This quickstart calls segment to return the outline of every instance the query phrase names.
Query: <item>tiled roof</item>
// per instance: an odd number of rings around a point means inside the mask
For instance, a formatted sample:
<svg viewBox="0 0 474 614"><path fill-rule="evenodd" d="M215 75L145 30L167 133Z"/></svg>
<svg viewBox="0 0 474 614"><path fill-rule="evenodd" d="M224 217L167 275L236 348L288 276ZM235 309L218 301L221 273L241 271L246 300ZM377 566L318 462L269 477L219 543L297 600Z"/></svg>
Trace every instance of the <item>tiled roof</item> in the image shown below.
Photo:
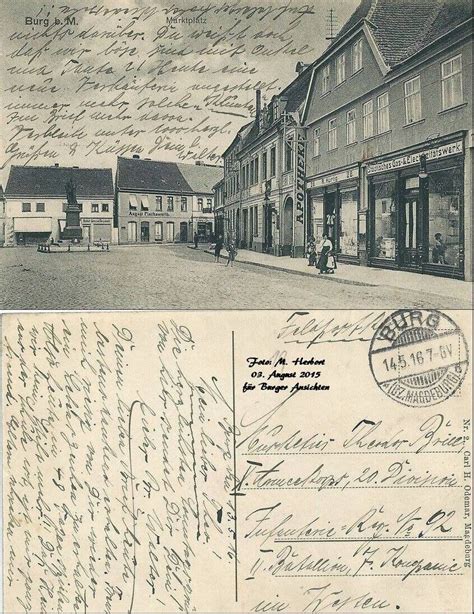
<svg viewBox="0 0 474 614"><path fill-rule="evenodd" d="M134 158L127 158L119 157L117 164L117 188L123 191L180 192L212 193L212 189L215 184L223 175L223 168L214 166L149 160Z"/></svg>
<svg viewBox="0 0 474 614"><path fill-rule="evenodd" d="M305 100L312 72L311 67L308 67L289 84L279 95L285 95L288 99L286 107L286 111L291 112L296 112Z"/></svg>
<svg viewBox="0 0 474 614"><path fill-rule="evenodd" d="M156 161L132 158L127 158L119 157L117 164L117 188L126 191L145 191L158 192L162 191L183 192L192 192L193 190L181 173L176 163L172 162Z"/></svg>
<svg viewBox="0 0 474 614"><path fill-rule="evenodd" d="M404 61L456 26L472 17L472 5L471 0L362 0L357 8L319 59L318 64L336 46L340 43L349 32L366 21L370 28L378 48L387 65L392 67Z"/></svg>
<svg viewBox="0 0 474 614"><path fill-rule="evenodd" d="M213 192L213 187L221 178L222 180L224 174L223 167L206 165L197 165L178 163L176 163L181 173L194 192L199 193L205 193L209 194Z"/></svg>
<svg viewBox="0 0 474 614"><path fill-rule="evenodd" d="M112 169L103 168L97 169L66 167L12 166L10 170L9 176L4 195L11 198L17 196L30 197L66 197L66 191L65 187L71 176L75 183L77 196L82 198L95 197L114 198Z"/></svg>

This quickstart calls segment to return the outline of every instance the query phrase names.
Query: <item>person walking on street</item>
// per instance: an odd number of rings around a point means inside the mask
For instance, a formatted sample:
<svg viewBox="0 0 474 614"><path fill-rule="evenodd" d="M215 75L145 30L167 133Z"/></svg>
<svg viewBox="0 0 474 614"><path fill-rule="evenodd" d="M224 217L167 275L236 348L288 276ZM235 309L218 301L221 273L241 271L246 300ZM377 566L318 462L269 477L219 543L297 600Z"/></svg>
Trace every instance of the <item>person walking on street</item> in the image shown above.
<svg viewBox="0 0 474 614"><path fill-rule="evenodd" d="M194 235L193 240L194 238L194 249L198 249L198 243L199 237L197 232L195 232Z"/></svg>
<svg viewBox="0 0 474 614"><path fill-rule="evenodd" d="M328 266L328 262L330 254L333 248L331 241L325 233L318 248L319 258L317 265L317 267L319 270L319 274L323 274L331 272Z"/></svg>
<svg viewBox="0 0 474 614"><path fill-rule="evenodd" d="M234 241L231 239L227 247L228 255L228 259L226 265L227 266L228 266L230 262L231 267L233 267L233 263L235 259L236 254L236 250Z"/></svg>
<svg viewBox="0 0 474 614"><path fill-rule="evenodd" d="M216 241L214 250L215 260L216 263L219 263L220 258L220 254L223 246L223 240L222 236L218 236L218 237Z"/></svg>

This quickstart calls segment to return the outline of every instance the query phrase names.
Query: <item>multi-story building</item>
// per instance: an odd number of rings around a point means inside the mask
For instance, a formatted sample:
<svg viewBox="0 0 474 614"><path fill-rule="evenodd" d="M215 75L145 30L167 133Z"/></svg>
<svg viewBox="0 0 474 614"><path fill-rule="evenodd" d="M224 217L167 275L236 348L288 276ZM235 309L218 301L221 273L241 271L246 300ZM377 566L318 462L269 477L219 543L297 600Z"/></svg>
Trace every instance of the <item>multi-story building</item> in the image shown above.
<svg viewBox="0 0 474 614"><path fill-rule="evenodd" d="M223 175L222 167L203 164L197 161L195 165L142 159L136 155L131 158L118 157L115 192L115 223L118 229L119 243L136 243L189 242L197 232L200 241L209 240L213 236L214 219L214 198L213 187Z"/></svg>
<svg viewBox="0 0 474 614"><path fill-rule="evenodd" d="M313 65L311 83L303 118L307 131L307 189L311 210L307 229L318 238L324 233L331 237L340 260L360 264L471 279L472 185L473 159L472 102L472 6L468 0L364 0L337 37Z"/></svg>
<svg viewBox="0 0 474 614"><path fill-rule="evenodd" d="M304 254L305 236L305 192L304 188L305 166L305 144L304 129L301 123L301 115L311 75L309 68L299 63L297 67L298 75L293 82L272 99L268 106L261 106L260 91L256 92L255 119L241 129L224 154L225 211L240 247L281 255L300 256Z"/></svg>
<svg viewBox="0 0 474 614"><path fill-rule="evenodd" d="M112 169L103 168L95 169L72 167L61 167L57 164L51 167L33 166L11 166L5 193L5 245L9 246L34 244L50 240L59 241L66 224L66 209L67 203L66 184L72 179L76 189L76 195L80 210L80 219L83 235L82 243L101 241L110 242L113 238L113 207L114 197Z"/></svg>
<svg viewBox="0 0 474 614"><path fill-rule="evenodd" d="M213 186L214 198L214 234L216 239L218 236L225 237L226 232L226 228L224 206L224 179L222 178Z"/></svg>

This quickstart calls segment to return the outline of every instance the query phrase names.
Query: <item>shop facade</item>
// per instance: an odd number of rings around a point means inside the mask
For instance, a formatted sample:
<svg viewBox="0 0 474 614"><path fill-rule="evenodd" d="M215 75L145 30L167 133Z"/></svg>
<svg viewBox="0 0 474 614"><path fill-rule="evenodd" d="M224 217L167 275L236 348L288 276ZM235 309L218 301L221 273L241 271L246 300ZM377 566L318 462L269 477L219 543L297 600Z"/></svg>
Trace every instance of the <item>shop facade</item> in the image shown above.
<svg viewBox="0 0 474 614"><path fill-rule="evenodd" d="M307 186L309 209L308 235L314 237L318 245L321 241L324 234L332 241L334 250L339 260L344 262L359 263L359 237L358 233L360 193L360 165L357 164L307 179Z"/></svg>
<svg viewBox="0 0 474 614"><path fill-rule="evenodd" d="M442 141L427 142L407 151L396 152L367 162L365 169L368 187L367 252L370 266L405 270L464 279L465 265L464 208L464 179L465 175L464 134L460 133Z"/></svg>

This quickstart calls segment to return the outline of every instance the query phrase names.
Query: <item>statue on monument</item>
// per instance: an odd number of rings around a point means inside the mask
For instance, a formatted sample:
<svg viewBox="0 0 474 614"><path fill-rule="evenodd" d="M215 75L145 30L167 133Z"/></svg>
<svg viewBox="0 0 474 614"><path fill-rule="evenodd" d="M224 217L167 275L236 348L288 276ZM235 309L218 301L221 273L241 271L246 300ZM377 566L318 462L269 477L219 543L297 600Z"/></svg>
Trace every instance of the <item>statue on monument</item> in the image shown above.
<svg viewBox="0 0 474 614"><path fill-rule="evenodd" d="M77 243L82 239L82 229L80 225L80 212L76 195L76 185L72 176L71 175L65 185L66 197L67 197L66 216L66 224L61 238Z"/></svg>

